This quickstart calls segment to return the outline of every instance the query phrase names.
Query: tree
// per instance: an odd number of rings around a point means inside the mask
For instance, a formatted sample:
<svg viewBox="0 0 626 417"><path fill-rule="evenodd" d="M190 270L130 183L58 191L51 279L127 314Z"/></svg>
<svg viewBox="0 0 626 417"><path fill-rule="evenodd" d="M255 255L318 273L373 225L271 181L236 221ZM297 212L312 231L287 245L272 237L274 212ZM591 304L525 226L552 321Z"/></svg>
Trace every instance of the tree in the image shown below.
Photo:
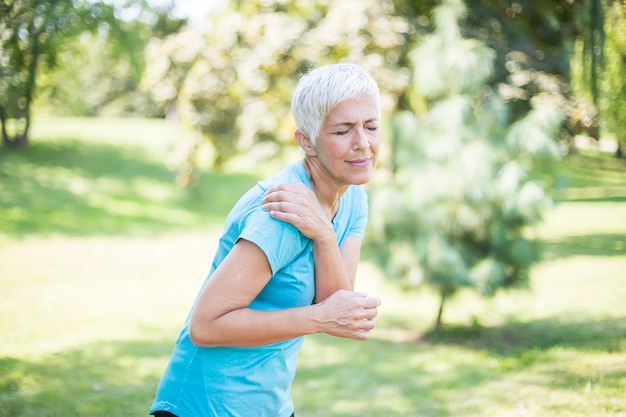
<svg viewBox="0 0 626 417"><path fill-rule="evenodd" d="M33 101L38 87L39 76L42 69L46 70L47 81L54 80L54 70L62 57L76 64L85 57L81 53L100 64L100 68L93 67L94 63L90 62L72 74L72 68L67 68L64 76L73 75L60 80L57 84L70 83L83 96L77 97L78 93L66 94L64 107L72 108L71 100L75 100L79 106L100 108L125 94L131 94L135 91L144 68L143 50L151 34L166 35L178 30L185 20L170 18L168 14L173 5L157 10L149 9L145 0L132 0L116 6L97 1L77 0L0 0L0 121L2 125L2 145L21 147L28 145ZM132 19L122 19L120 11L137 10L137 16ZM99 48L97 56L89 56L90 50L80 49L86 43ZM81 85L79 81L90 74L94 76L87 85ZM82 37L88 41L80 43L80 35L88 34L94 35ZM57 92L68 92L57 85ZM101 57L109 57L104 62ZM49 97L54 98L54 90ZM86 68L94 69L90 73ZM90 103L84 97L96 103Z"/></svg>
<svg viewBox="0 0 626 417"><path fill-rule="evenodd" d="M466 36L482 40L497 52L493 82L502 86L503 95L511 105L512 117L522 117L531 107L530 101L538 94L550 94L559 102L565 114L564 122L559 134L564 149L571 150L573 145L573 137L579 134L586 134L597 139L599 122L598 113L594 106L598 97L599 75L602 71L603 17L601 0L571 1L567 0L520 1L500 0L468 0L468 20L464 27ZM584 89L573 89L571 63L584 69ZM575 44L583 46L580 54L576 54Z"/></svg>
<svg viewBox="0 0 626 417"><path fill-rule="evenodd" d="M146 66L144 51L151 38L162 38L179 31L185 24L187 20L171 17L173 4L166 4L156 9L151 7L143 0L133 0L123 4L116 1L114 9L106 8L106 13L101 13L101 20L93 33L83 32L77 37L66 40L62 49L58 51L59 61L63 63L51 69L43 68L38 86L37 110L41 110L53 115L94 116L126 116L163 117L162 113L148 92L141 91L138 87Z"/></svg>
<svg viewBox="0 0 626 417"><path fill-rule="evenodd" d="M616 155L623 158L626 147L626 112L626 4L615 0L609 7L607 11L606 34L606 66L603 78L603 91L604 95L601 106L608 131L615 133L618 145Z"/></svg>
<svg viewBox="0 0 626 417"><path fill-rule="evenodd" d="M432 9L438 1L356 0L336 2L233 0L228 8L214 14L212 26L200 33L188 31L154 43L149 49L150 63L144 82L145 89L152 91L164 110L175 108L181 121L200 132L191 142L185 166L190 166L199 144L210 144L214 166L218 168L238 152L249 152L253 147L260 160L278 154L287 143L284 139L291 129L288 113L288 94L298 74L312 65L319 65L332 61L351 60L359 63L371 71L385 91L385 110L390 113L397 109L406 110L414 106L407 54L432 23ZM569 82L569 62L574 41L581 34L591 33L595 20L589 20L590 6L601 1L572 2L568 0L548 0L539 2L499 0L467 0L468 6L462 29L464 36L482 40L496 51L495 70L490 82L494 87L503 86L511 106L511 117L520 117L528 111L534 96L549 93L557 96L568 114L577 115Z"/></svg>
<svg viewBox="0 0 626 417"><path fill-rule="evenodd" d="M413 87L427 111L418 117L415 112L401 112L393 117L393 135L402 152L396 153L392 180L371 189L372 200L371 233L367 238L375 258L384 269L387 276L399 279L409 288L426 283L436 288L440 295L440 306L435 326L440 329L445 302L461 288L471 288L486 296L494 295L498 289L526 285L531 266L538 258L539 252L526 232L528 227L537 223L551 202L542 182L540 164L547 167L561 155L555 137L562 117L547 97L536 97L529 113L511 123L510 107L488 83L493 73L494 51L479 41L462 38L457 22L466 10L459 0L449 0L435 10L435 32L424 39L410 55L413 66Z"/></svg>
<svg viewBox="0 0 626 417"><path fill-rule="evenodd" d="M77 23L81 18L72 0L37 1L33 0L3 0L0 4L0 120L2 128L2 142L4 146L26 146L28 142L28 135L31 122L31 106L34 96L36 84L36 75L42 60L46 61L49 66L54 66L56 62L56 51L64 36L75 30ZM9 127L9 121L14 121L13 125Z"/></svg>
<svg viewBox="0 0 626 417"><path fill-rule="evenodd" d="M257 1L233 2L230 9L221 10L214 15L210 29L201 32L191 29L161 41L155 40L148 50L149 63L144 85L165 108L175 108L181 122L196 129L202 142L210 144L213 150L213 167L217 169L236 154L248 152L254 148L259 159L268 159L278 154L287 143L292 143L293 125L289 112L290 97L299 76L311 67L339 61L357 62L369 70L386 90L386 103L393 103L408 83L410 73L398 64L397 47L406 43L405 35L412 31L405 20L390 13L391 3L374 0L352 0L339 2L281 1ZM191 141L192 152L184 153L192 159L197 142Z"/></svg>

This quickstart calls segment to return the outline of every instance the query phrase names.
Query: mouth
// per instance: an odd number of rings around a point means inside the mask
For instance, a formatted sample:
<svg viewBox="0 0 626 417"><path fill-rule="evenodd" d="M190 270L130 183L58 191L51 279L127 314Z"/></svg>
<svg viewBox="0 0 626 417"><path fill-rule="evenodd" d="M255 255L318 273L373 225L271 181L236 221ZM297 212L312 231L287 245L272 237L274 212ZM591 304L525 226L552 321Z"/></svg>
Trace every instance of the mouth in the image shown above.
<svg viewBox="0 0 626 417"><path fill-rule="evenodd" d="M358 159L347 161L351 166L358 167L366 167L370 165L371 163L371 158L361 158L363 159Z"/></svg>

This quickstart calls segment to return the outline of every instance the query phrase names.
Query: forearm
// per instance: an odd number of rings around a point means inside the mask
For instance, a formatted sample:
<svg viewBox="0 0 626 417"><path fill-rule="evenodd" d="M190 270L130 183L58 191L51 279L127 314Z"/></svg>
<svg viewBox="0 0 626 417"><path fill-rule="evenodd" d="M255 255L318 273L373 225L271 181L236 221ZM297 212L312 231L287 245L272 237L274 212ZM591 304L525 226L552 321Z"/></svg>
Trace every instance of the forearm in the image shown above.
<svg viewBox="0 0 626 417"><path fill-rule="evenodd" d="M270 344L314 333L324 333L334 336L359 340L366 340L374 326L380 300L361 293L349 291L338 291L318 304L282 310L262 311L243 308L232 310L212 319L200 309L195 309L190 318L189 331L192 342L197 346L208 347L224 346L241 347L250 347Z"/></svg>
<svg viewBox="0 0 626 417"><path fill-rule="evenodd" d="M217 318L209 320L194 315L190 318L189 325L190 338L195 345L205 347L225 346L242 347L249 347L265 345L279 342L305 335L321 332L321 325L317 308L313 305L282 310L266 311L243 308L231 311Z"/></svg>
<svg viewBox="0 0 626 417"><path fill-rule="evenodd" d="M318 303L324 300L338 290L353 290L354 284L354 279L346 266L345 261L337 244L334 238L323 241L314 241L313 246L313 254L315 266L315 278L316 290L314 302Z"/></svg>

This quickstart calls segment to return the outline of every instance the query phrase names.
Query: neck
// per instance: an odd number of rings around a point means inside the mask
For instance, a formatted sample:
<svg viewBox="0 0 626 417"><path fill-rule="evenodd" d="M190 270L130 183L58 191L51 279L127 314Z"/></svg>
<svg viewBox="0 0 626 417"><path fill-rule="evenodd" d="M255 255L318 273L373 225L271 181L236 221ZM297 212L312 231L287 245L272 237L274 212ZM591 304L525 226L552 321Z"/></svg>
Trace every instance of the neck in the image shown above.
<svg viewBox="0 0 626 417"><path fill-rule="evenodd" d="M327 215L329 219L333 219L338 210L339 200L341 196L347 190L348 186L339 186L334 183L329 174L317 162L316 160L306 157L302 162L311 182L313 190L321 206Z"/></svg>

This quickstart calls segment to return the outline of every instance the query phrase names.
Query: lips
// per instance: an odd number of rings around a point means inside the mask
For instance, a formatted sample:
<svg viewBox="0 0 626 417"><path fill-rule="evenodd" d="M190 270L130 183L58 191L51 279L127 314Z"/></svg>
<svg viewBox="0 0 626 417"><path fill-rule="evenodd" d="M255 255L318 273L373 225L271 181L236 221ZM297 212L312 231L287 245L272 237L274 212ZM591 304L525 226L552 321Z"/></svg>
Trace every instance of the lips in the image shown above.
<svg viewBox="0 0 626 417"><path fill-rule="evenodd" d="M349 164L356 167L364 167L369 166L371 162L371 158L365 158L363 159L359 159L348 161Z"/></svg>

